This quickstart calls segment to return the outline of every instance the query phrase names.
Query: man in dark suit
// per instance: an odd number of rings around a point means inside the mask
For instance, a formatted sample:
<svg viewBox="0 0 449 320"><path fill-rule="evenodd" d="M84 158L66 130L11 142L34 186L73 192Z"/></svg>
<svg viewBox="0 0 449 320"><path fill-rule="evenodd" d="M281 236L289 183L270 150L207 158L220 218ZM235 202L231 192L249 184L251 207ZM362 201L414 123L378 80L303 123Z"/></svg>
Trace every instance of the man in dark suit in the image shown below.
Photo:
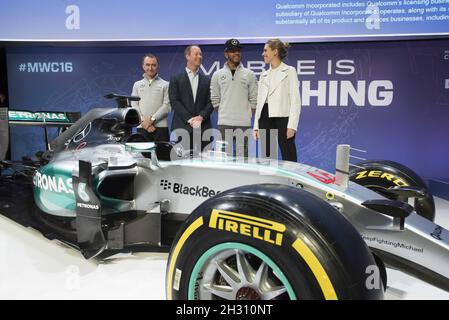
<svg viewBox="0 0 449 320"><path fill-rule="evenodd" d="M169 98L173 112L172 129L178 137L178 141L183 145L184 149L191 149L197 152L204 149L209 142L210 144L210 139L204 139L203 135L204 131L211 128L210 115L213 109L210 99L210 79L199 72L200 67L202 63L202 53L200 47L193 45L187 47L184 52L187 63L184 71L172 77L169 86Z"/></svg>

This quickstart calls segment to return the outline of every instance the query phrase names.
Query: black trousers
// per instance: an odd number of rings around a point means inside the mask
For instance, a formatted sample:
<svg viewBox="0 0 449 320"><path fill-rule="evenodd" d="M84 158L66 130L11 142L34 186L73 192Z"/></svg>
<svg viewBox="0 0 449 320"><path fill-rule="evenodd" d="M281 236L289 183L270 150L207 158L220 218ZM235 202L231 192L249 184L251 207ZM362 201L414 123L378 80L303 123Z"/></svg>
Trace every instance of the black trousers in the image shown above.
<svg viewBox="0 0 449 320"><path fill-rule="evenodd" d="M259 129L265 129L266 131L265 137L262 135L260 140L261 152L262 157L276 158L277 152L274 154L270 153L270 135L275 137L279 145L280 151L281 149L282 160L297 162L297 152L295 142L295 137L288 139L286 138L287 133L288 117L275 117L269 118L268 108L268 104L264 104L261 115L259 119Z"/></svg>
<svg viewBox="0 0 449 320"><path fill-rule="evenodd" d="M156 127L155 131L151 133L146 130L142 128L137 128L137 132L143 136L147 142L169 142L170 140L168 127Z"/></svg>
<svg viewBox="0 0 449 320"><path fill-rule="evenodd" d="M248 136L245 132L252 127L240 126L218 125L218 128L220 132L222 141L226 141L228 144L226 151L230 156L244 157L248 158L249 154L248 152L249 142L249 138L251 135L251 129ZM235 135L235 130L239 129L243 131L243 137L239 137L239 140Z"/></svg>

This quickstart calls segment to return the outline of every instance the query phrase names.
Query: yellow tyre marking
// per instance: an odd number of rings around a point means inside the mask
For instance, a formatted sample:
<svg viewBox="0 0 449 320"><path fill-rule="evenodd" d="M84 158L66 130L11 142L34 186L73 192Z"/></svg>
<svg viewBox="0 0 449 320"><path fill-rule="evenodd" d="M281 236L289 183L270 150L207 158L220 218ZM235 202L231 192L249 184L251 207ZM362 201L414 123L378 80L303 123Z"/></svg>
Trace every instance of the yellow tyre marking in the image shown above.
<svg viewBox="0 0 449 320"><path fill-rule="evenodd" d="M324 296L326 300L338 300L335 290L329 277L321 264L317 258L314 254L306 245L301 239L297 238L295 242L292 245L293 247L305 261L313 273L317 280L320 286Z"/></svg>
<svg viewBox="0 0 449 320"><path fill-rule="evenodd" d="M173 275L174 269L178 255L186 241L191 235L194 232L203 225L203 217L200 217L194 221L184 232L180 238L173 251L168 271L167 294L167 298L172 301L173 279Z"/></svg>
<svg viewBox="0 0 449 320"><path fill-rule="evenodd" d="M334 200L335 196L332 192L327 192L326 194L326 198L329 200Z"/></svg>

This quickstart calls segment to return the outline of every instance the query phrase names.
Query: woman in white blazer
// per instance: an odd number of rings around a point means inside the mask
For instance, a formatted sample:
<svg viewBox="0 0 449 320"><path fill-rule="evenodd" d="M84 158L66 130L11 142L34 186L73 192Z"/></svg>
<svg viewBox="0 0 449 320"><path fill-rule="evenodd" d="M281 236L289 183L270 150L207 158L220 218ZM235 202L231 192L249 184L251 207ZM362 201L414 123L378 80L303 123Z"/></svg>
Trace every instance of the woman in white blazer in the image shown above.
<svg viewBox="0 0 449 320"><path fill-rule="evenodd" d="M297 155L295 141L295 136L298 125L301 107L298 78L295 68L289 66L282 62L287 56L289 44L276 39L271 39L264 46L263 54L264 62L270 64L270 68L262 73L259 82L257 104L253 131L255 140L261 140L261 148L262 156L273 157L277 154L277 147L273 146L273 152L271 152L270 146L270 136L278 141L283 160L293 161L297 162ZM261 130L265 128L265 135Z"/></svg>

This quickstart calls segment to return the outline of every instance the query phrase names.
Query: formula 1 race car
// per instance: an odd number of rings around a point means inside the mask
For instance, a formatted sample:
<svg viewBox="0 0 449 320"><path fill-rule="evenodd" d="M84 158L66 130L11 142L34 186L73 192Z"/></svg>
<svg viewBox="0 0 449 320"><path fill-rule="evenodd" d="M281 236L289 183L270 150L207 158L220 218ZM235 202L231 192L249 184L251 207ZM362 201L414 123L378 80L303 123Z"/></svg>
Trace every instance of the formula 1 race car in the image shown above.
<svg viewBox="0 0 449 320"><path fill-rule="evenodd" d="M10 161L2 161L0 213L21 224L38 230L48 239L57 239L81 251L86 258L102 259L118 252L155 251L170 251L166 276L166 294L168 299L382 299L387 284L385 265L397 268L449 291L449 232L433 222L436 206L423 181L408 168L390 161L366 161L356 166L349 166L349 145L338 145L335 175L308 165L268 159L240 159L229 157L219 150L195 156L172 143L147 143L131 130L140 124L139 112L127 106L136 97L109 96L119 101L119 108L100 108L91 110L49 143L49 149L39 154L38 159L17 163Z"/></svg>

